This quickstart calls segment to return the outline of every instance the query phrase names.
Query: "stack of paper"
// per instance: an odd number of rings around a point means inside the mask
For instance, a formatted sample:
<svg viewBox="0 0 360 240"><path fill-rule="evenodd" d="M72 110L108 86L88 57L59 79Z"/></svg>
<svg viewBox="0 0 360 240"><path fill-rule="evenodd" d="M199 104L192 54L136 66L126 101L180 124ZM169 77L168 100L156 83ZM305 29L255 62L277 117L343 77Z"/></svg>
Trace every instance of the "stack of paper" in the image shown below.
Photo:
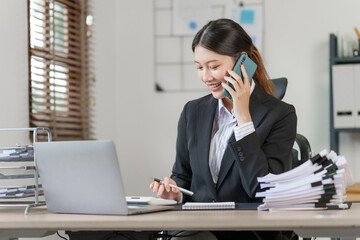
<svg viewBox="0 0 360 240"><path fill-rule="evenodd" d="M34 151L32 146L22 146L24 147L6 148L2 148L2 153L0 153L0 161L3 162L14 162L23 161L21 162L30 161L34 161Z"/></svg>
<svg viewBox="0 0 360 240"><path fill-rule="evenodd" d="M276 175L270 174L258 178L262 190L256 194L256 197L263 197L263 203L258 208L258 210L293 210L316 209L326 209L330 207L347 208L348 204L344 204L346 197L346 187L352 185L352 177L346 159L342 156L338 156L332 151L328 154L326 150L323 151L296 168L284 173Z"/></svg>
<svg viewBox="0 0 360 240"><path fill-rule="evenodd" d="M22 198L35 196L36 187L34 185L32 186L23 186L5 187L0 187L0 198ZM42 185L39 185L38 192L39 195L43 195L43 192Z"/></svg>

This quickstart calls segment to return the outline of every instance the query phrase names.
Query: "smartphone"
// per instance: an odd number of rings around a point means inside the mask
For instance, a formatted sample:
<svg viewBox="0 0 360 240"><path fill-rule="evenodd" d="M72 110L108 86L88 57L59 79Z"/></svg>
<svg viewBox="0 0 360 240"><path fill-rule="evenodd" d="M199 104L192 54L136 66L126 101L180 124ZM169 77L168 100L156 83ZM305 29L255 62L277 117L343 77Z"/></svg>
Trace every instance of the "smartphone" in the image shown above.
<svg viewBox="0 0 360 240"><path fill-rule="evenodd" d="M256 63L251 60L246 54L242 54L238 59L235 64L233 68L233 71L239 75L241 78L243 82L244 80L241 71L241 66L244 65L246 71L249 78L249 80L250 82L252 78L257 68L257 67ZM231 100L232 100L232 98L229 92L225 89L223 89L223 93ZM229 82L225 83L231 87L231 88L235 90L233 85Z"/></svg>

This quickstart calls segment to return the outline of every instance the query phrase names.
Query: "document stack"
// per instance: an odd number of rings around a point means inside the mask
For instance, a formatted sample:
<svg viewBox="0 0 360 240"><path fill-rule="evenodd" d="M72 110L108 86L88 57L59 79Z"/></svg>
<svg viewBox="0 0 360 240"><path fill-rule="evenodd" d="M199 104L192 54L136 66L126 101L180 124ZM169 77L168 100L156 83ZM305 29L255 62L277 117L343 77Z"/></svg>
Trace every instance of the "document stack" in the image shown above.
<svg viewBox="0 0 360 240"><path fill-rule="evenodd" d="M263 197L263 204L259 205L258 210L302 210L325 209L333 208L342 209L349 208L345 202L346 196L346 188L352 184L352 177L345 157L339 156L332 150L329 154L325 149L318 154L294 169L278 175L270 174L258 178L261 187L261 191L256 193L256 197Z"/></svg>
<svg viewBox="0 0 360 240"><path fill-rule="evenodd" d="M27 179L31 179L32 184L34 184L34 172L35 168L33 163L34 159L34 151L32 145L26 145L24 146L8 147L4 148L0 148L1 153L0 154L0 171L0 179L2 184L0 186L0 199L11 199L35 196L36 191L36 187L35 185L23 185ZM39 195L42 195L42 188L40 183L38 186L38 191Z"/></svg>
<svg viewBox="0 0 360 240"><path fill-rule="evenodd" d="M31 207L45 205L45 201L40 201L39 197L43 195L42 185L39 182L39 176L36 164L36 158L34 155L34 150L32 144L26 144L26 145L7 147L0 147L0 207L17 207L21 206L25 207L25 213L26 215ZM7 129L0 129L0 133L5 132L25 132L25 134L29 136L28 132L33 132L33 139L35 143L37 139L37 135L39 131L46 132L48 136L48 140L51 141L51 133L49 129L45 128L9 128Z"/></svg>

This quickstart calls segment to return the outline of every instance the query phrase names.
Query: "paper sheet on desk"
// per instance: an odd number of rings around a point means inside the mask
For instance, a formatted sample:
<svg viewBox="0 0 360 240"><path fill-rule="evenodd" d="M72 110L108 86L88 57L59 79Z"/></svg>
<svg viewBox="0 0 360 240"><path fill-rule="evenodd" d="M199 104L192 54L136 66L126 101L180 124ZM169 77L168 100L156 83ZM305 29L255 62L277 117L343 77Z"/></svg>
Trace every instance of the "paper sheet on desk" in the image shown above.
<svg viewBox="0 0 360 240"><path fill-rule="evenodd" d="M130 204L137 204L156 205L174 205L178 203L174 200L164 199L151 197L137 196L127 196L126 199L127 203Z"/></svg>

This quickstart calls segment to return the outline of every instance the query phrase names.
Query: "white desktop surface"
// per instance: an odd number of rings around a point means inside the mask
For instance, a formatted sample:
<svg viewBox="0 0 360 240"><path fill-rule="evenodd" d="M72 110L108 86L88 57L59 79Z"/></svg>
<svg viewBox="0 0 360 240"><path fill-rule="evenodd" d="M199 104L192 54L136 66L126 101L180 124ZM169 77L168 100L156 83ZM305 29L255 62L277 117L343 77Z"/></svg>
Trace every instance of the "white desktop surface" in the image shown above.
<svg viewBox="0 0 360 240"><path fill-rule="evenodd" d="M303 237L311 236L326 237L336 236L349 237L360 236L360 203L353 203L351 209L347 210L298 211L275 211L271 212L267 211L245 210L187 211L169 211L129 216L91 215L69 214L60 214L50 213L44 208L31 208L28 215L24 215L24 208L18 207L0 207L0 231L4 235L7 231L12 233L19 231L23 235L34 230L45 230L49 231L58 230L103 230L136 231L181 230L197 230L201 231L216 230L293 230Z"/></svg>

